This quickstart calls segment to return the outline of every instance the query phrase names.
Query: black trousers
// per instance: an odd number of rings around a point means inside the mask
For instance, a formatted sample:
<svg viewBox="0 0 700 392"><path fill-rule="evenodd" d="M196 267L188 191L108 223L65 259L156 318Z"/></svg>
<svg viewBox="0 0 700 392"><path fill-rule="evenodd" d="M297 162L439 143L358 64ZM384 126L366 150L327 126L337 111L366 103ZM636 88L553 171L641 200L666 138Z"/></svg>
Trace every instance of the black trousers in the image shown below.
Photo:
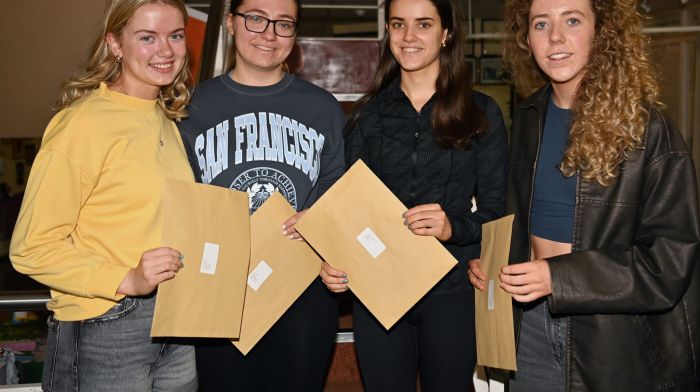
<svg viewBox="0 0 700 392"><path fill-rule="evenodd" d="M388 331L355 299L353 310L353 317L356 349L366 392L416 392L417 373L420 375L421 391L426 392L466 392L472 389L472 378L476 362L475 330L474 321L474 298L472 290L468 289L454 293L430 295L422 300Z"/></svg>
<svg viewBox="0 0 700 392"><path fill-rule="evenodd" d="M209 339L200 341L196 347L197 368L201 392L232 391L277 392L281 391L304 392L322 391L334 347L338 316L338 306L336 298L323 285L320 279L316 279L282 317L245 357L227 339Z"/></svg>

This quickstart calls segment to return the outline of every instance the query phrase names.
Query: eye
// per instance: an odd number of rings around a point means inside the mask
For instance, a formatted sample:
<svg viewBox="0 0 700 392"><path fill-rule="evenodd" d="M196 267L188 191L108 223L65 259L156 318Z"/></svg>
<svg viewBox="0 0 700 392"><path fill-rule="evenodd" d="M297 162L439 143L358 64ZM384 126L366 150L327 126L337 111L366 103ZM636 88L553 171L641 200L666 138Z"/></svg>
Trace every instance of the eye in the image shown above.
<svg viewBox="0 0 700 392"><path fill-rule="evenodd" d="M432 25L428 22L420 22L418 26L419 26L420 29L429 29L431 26Z"/></svg>
<svg viewBox="0 0 700 392"><path fill-rule="evenodd" d="M185 39L185 35L182 33L175 33L171 35L170 38L175 41L182 41Z"/></svg>
<svg viewBox="0 0 700 392"><path fill-rule="evenodd" d="M582 22L579 19L575 18L571 18L567 20L567 24L571 26L575 26L580 24Z"/></svg>
<svg viewBox="0 0 700 392"><path fill-rule="evenodd" d="M139 38L140 40L147 43L151 43L155 41L155 37L154 37L151 35L146 35Z"/></svg>
<svg viewBox="0 0 700 392"><path fill-rule="evenodd" d="M295 22L281 20L283 21L277 21L277 25L278 27L286 30L290 30L293 29L294 23Z"/></svg>
<svg viewBox="0 0 700 392"><path fill-rule="evenodd" d="M533 29L538 30L542 30L542 29L546 28L547 25L546 22L540 21L541 22L537 22L533 25Z"/></svg>
<svg viewBox="0 0 700 392"><path fill-rule="evenodd" d="M404 27L404 23L400 21L395 21L390 23L390 27L393 29L399 29L403 27Z"/></svg>
<svg viewBox="0 0 700 392"><path fill-rule="evenodd" d="M264 18L258 15L254 15L251 14L247 15L246 16L246 17L249 21L257 23L262 23L264 20Z"/></svg>

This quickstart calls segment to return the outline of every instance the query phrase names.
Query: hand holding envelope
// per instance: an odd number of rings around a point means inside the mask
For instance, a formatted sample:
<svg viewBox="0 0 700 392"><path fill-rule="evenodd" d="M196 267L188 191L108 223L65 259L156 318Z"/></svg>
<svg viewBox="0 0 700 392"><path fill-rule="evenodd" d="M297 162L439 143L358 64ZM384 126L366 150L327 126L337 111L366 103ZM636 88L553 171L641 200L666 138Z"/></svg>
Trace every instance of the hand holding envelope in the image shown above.
<svg viewBox="0 0 700 392"><path fill-rule="evenodd" d="M234 191L226 188L168 179L165 185L163 208L164 229L163 243L180 251L184 256L184 266L176 277L159 285L151 332L151 336L202 337L235 338L240 334L246 278L248 270L250 249L249 204L247 192Z"/></svg>
<svg viewBox="0 0 700 392"><path fill-rule="evenodd" d="M275 191L251 217L251 245L250 268L247 284L240 337L232 341L233 345L246 355L318 276L321 260L315 252L304 242L289 239L281 233L281 224L295 212L281 194Z"/></svg>
<svg viewBox="0 0 700 392"><path fill-rule="evenodd" d="M510 370L516 370L516 359L515 342L511 296L499 287L498 277L501 267L507 265L508 261L514 215L509 215L500 219L486 223L482 227L481 260L481 268L488 278L483 291L475 289L475 309L477 348L477 363L482 366Z"/></svg>
<svg viewBox="0 0 700 392"><path fill-rule="evenodd" d="M349 287L386 329L390 328L456 265L457 261L434 237L414 235L404 224L402 215L407 209L371 171L362 161L358 161L318 200L296 224L296 228L310 245L333 267L346 272L350 278Z"/></svg>

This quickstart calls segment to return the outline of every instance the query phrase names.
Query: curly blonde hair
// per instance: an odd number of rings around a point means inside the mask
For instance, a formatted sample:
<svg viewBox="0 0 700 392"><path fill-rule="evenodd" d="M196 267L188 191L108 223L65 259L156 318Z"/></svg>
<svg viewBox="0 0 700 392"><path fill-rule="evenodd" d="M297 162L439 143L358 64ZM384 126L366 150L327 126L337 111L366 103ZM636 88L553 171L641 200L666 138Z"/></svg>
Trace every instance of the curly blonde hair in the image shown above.
<svg viewBox="0 0 700 392"><path fill-rule="evenodd" d="M145 5L159 3L170 5L178 9L186 22L188 17L185 5L181 0L112 0L107 8L103 23L103 27L94 42L84 71L73 76L62 84L62 95L56 106L57 111L62 109L96 89L103 82L110 84L117 82L122 74L121 64L112 53L106 41L107 34L111 33L116 37L120 37L124 28L137 9ZM191 76L189 70L189 52L185 57L182 68L172 83L161 88L157 101L168 118L178 121L187 116L185 108L190 99Z"/></svg>
<svg viewBox="0 0 700 392"><path fill-rule="evenodd" d="M585 181L595 181L604 186L612 184L617 176L621 163L628 158L631 151L642 146L651 105L661 106L659 99L659 88L655 78L655 71L648 54L649 38L642 33L643 17L635 10L636 0L590 0L595 16L595 34L584 74L576 93L572 110L572 122L568 147L559 169L568 177L578 173ZM504 52L505 67L510 71L517 90L522 96L527 96L550 81L536 64L527 41L529 26L529 11L533 0L507 0L505 21L507 36Z"/></svg>

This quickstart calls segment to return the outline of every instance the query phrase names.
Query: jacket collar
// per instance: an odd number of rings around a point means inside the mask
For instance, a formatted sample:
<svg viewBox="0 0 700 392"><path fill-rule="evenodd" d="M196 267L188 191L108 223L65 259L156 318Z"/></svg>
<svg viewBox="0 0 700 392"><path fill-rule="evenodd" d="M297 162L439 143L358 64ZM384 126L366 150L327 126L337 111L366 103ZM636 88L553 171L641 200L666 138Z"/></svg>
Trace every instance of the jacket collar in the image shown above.
<svg viewBox="0 0 700 392"><path fill-rule="evenodd" d="M522 108L531 108L535 110L541 114L546 112L552 92L551 84L548 83L544 86L531 95L522 102Z"/></svg>
<svg viewBox="0 0 700 392"><path fill-rule="evenodd" d="M378 99L383 101L386 103L391 103L395 101L404 101L410 103L409 99L405 93L400 87L401 79L400 75L393 79L387 87L381 91L377 94ZM432 103L436 98L436 91L426 103L425 107Z"/></svg>

